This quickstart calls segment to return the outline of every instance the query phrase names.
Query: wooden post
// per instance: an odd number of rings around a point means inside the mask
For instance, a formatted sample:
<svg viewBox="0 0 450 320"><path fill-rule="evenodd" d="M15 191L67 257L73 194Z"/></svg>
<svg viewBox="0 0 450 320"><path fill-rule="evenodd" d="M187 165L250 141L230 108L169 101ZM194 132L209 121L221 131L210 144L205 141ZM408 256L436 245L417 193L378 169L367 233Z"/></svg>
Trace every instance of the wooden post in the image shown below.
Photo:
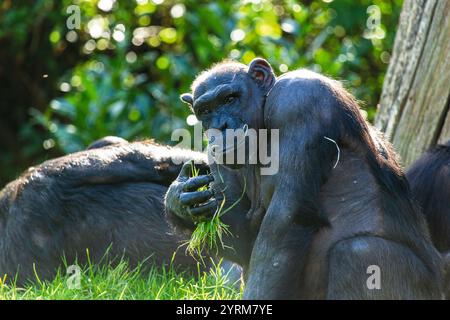
<svg viewBox="0 0 450 320"><path fill-rule="evenodd" d="M375 121L375 126L385 133L386 137L393 143L396 150L400 155L405 166L409 165L419 157L428 147L437 143L442 143L450 139L450 0L405 0L401 14L392 56L384 82L379 108Z"/></svg>

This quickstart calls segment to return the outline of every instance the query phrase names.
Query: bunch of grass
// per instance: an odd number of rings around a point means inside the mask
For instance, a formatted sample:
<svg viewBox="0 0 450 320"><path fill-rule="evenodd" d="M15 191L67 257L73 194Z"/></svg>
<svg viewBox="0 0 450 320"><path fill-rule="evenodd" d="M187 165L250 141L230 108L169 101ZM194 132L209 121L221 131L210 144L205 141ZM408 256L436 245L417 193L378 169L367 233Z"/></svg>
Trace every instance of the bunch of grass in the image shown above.
<svg viewBox="0 0 450 320"><path fill-rule="evenodd" d="M244 178L244 187L241 196L231 205L227 208L224 208L226 201L225 191L227 187L222 190L223 198L213 216L210 220L198 222L195 229L192 234L190 239L187 244L187 252L193 256L202 258L202 253L207 250L217 253L220 248L225 248L225 244L223 242L223 238L226 234L232 236L228 226L221 219L221 217L235 207L242 199L246 190L246 181ZM194 177L199 175L199 170L192 163L191 172L191 176ZM220 167L218 167L218 174L223 185L224 183L222 175L220 173ZM205 185L197 191L202 191L208 189Z"/></svg>

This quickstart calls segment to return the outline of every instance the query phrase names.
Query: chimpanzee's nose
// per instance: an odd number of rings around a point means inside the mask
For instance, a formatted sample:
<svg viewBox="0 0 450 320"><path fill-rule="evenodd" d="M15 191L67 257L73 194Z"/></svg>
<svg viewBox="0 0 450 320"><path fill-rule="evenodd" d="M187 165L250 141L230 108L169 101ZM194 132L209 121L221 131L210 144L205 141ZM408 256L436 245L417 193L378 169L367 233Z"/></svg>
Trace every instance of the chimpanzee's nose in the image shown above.
<svg viewBox="0 0 450 320"><path fill-rule="evenodd" d="M228 129L229 127L229 125L227 119L223 117L222 117L214 119L214 120L211 127L218 130L222 131Z"/></svg>
<svg viewBox="0 0 450 320"><path fill-rule="evenodd" d="M228 127L228 123L225 121L221 123L220 124L218 129L222 131L227 129Z"/></svg>

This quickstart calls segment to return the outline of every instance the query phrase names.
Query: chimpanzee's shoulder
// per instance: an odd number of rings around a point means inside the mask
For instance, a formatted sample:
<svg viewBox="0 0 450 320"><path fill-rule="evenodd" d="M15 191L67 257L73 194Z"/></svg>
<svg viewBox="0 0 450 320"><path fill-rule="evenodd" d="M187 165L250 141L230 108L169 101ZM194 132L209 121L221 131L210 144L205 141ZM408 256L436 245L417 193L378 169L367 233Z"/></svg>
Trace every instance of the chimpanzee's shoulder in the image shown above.
<svg viewBox="0 0 450 320"><path fill-rule="evenodd" d="M335 92L339 92L343 90L343 87L341 83L324 75L305 69L298 69L286 73L279 77L277 79L270 93L277 96L285 96L288 94L291 98L295 93L300 94L304 93L310 96L318 95L325 96L324 91Z"/></svg>
<svg viewBox="0 0 450 320"><path fill-rule="evenodd" d="M277 83L291 82L308 83L314 84L315 83L324 83L335 82L330 78L326 77L326 76L316 72L306 69L297 69L286 73L277 78Z"/></svg>

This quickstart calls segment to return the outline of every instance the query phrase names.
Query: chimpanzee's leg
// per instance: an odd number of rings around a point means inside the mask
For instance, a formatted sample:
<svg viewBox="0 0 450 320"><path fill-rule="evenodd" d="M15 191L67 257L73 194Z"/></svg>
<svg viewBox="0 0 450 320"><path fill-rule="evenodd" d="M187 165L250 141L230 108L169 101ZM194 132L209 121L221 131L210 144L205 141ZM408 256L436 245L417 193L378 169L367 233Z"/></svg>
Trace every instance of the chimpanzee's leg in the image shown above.
<svg viewBox="0 0 450 320"><path fill-rule="evenodd" d="M328 290L326 295L328 299L442 299L441 290L441 279L437 279L435 274L427 266L427 261L423 261L409 248L401 244L378 237L372 236L362 236L340 241L329 252Z"/></svg>

